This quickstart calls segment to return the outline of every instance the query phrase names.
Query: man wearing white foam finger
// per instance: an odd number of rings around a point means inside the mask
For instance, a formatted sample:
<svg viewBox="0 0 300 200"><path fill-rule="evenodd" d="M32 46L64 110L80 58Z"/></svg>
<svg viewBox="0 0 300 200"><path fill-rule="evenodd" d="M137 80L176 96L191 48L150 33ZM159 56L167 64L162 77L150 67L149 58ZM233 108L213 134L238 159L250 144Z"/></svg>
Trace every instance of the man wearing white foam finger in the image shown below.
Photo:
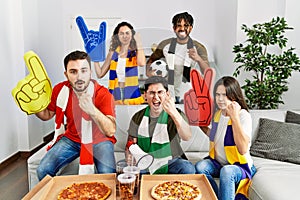
<svg viewBox="0 0 300 200"><path fill-rule="evenodd" d="M116 140L114 136L116 129L114 102L113 97L106 88L100 85L94 80L91 79L91 68L90 59L87 53L80 51L74 51L67 55L64 60L66 81L57 84L53 89L51 101L46 109L36 114L36 116L43 120L48 120L55 116L55 136L46 154L41 161L37 170L38 178L41 180L45 175L55 176L60 169L80 156L79 174L104 173L114 173L115 169L114 144Z"/></svg>

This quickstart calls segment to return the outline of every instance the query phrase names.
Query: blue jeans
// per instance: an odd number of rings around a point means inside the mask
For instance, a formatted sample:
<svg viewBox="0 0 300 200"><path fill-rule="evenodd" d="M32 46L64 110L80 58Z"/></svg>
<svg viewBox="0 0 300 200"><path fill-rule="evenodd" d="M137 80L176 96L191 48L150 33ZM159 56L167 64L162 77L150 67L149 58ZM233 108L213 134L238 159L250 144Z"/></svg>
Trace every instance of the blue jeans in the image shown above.
<svg viewBox="0 0 300 200"><path fill-rule="evenodd" d="M63 167L75 159L80 156L80 150L81 144L75 142L71 140L66 137L62 137L45 155L42 159L37 169L37 173L39 180L43 179L47 174L51 176L55 176L58 171ZM98 173L115 173L115 166L114 147L112 141L106 141L93 145L94 163Z"/></svg>
<svg viewBox="0 0 300 200"><path fill-rule="evenodd" d="M195 164L196 172L198 174L205 174L214 190L214 191L218 197L219 200L232 200L236 197L235 196L236 187L241 180L242 178L242 173L241 168L235 165L226 165L221 168L222 169L217 169L214 165L211 160L207 159L203 159L205 160L200 161ZM214 179L215 176L215 178L219 177L220 179L220 188L218 191L218 187ZM253 164L251 171L252 176L256 173L256 169Z"/></svg>
<svg viewBox="0 0 300 200"><path fill-rule="evenodd" d="M178 157L168 161L168 174L195 174L195 168L193 164L189 161ZM149 174L149 171L147 170L141 170L141 174Z"/></svg>
<svg viewBox="0 0 300 200"><path fill-rule="evenodd" d="M175 158L171 160L169 160L168 165L168 173L171 174L195 174L195 168L193 164L189 161L181 158Z"/></svg>

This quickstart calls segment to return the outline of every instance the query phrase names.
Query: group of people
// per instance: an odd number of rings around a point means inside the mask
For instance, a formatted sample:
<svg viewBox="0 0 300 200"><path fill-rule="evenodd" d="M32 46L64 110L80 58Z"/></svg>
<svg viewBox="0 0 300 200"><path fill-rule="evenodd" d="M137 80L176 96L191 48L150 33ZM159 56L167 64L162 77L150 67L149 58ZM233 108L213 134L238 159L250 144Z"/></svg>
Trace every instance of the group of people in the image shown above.
<svg viewBox="0 0 300 200"><path fill-rule="evenodd" d="M199 173L206 175L219 199L233 199L237 196L247 196L245 190L256 171L249 153L251 137L251 117L249 113L239 84L235 78L224 76L216 82L213 92L215 107L214 116L210 126L200 127L210 140L210 147L209 156L194 164L187 159L180 145L181 140L187 141L193 136L185 113L176 107L176 102L184 100L179 95L180 83L189 81L189 70L198 64L202 72L209 68L206 49L203 45L196 41L191 39L189 35L193 27L193 17L185 11L174 16L172 22L176 37L162 41L146 63L145 57L140 38L129 23L125 22L118 24L114 31L109 52L102 66L94 61L97 77L103 77L109 70L109 82L108 89L91 78L91 60L87 53L80 51L71 52L64 58L65 75L67 80L54 86L51 101L46 109L35 115L43 120L48 120L55 116L56 128L60 129L65 123L66 129L56 140L41 161L37 171L40 180L47 175L55 176L59 169L71 162L76 158L80 157L79 173L116 173L114 151L116 124L115 104L140 104L146 102L147 106L134 114L129 125L127 142L136 144L144 151L154 156L154 163L142 173L159 174L192 174ZM174 65L169 66L177 78L172 79L154 75L150 67L151 63L163 57ZM144 82L145 89L143 96L139 90L138 77L138 66L146 66L148 79ZM133 159L127 147L125 151L126 159ZM220 177L220 183L219 188L213 178ZM171 87L174 86L175 97L172 94Z"/></svg>
<svg viewBox="0 0 300 200"><path fill-rule="evenodd" d="M153 62L161 59L166 60L168 67L169 74L168 77L168 84L173 86L171 91L177 103L183 103L183 93L191 88L189 75L190 69L199 66L199 67L203 73L209 66L207 52L205 46L197 41L191 39L190 34L193 28L194 19L189 13L185 12L174 15L172 20L173 30L177 37L167 39L159 43L156 49L147 61L145 55L141 40L140 34L136 32L131 24L127 22L122 22L117 25L113 32L108 53L105 60L101 66L96 60L94 63L95 71L98 78L103 78L109 71L109 80L108 89L113 95L117 104L135 105L144 103L144 99L140 91L138 77L138 67L146 67L146 75L149 77L155 75L155 71L150 67Z"/></svg>

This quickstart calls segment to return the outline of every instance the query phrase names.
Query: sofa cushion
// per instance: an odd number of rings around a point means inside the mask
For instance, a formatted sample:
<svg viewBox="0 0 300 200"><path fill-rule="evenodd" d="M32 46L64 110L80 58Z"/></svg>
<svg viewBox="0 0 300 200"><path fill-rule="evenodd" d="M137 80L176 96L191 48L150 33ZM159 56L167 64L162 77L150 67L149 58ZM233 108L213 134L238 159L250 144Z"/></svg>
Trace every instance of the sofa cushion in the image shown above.
<svg viewBox="0 0 300 200"><path fill-rule="evenodd" d="M252 156L254 163L257 170L256 174L253 176L252 183L249 189L249 198L252 200L285 200L296 199L299 195L298 191L299 185L300 175L299 170L300 172L300 165L284 162L262 158Z"/></svg>
<svg viewBox="0 0 300 200"><path fill-rule="evenodd" d="M300 125L296 124L281 122L265 118L261 118L259 125L259 131L256 139L250 149L250 154L256 156L276 160L300 164L300 145L299 147L300 141Z"/></svg>
<svg viewBox="0 0 300 200"><path fill-rule="evenodd" d="M285 117L285 122L292 123L300 124L300 114L290 111L287 111L286 118Z"/></svg>
<svg viewBox="0 0 300 200"><path fill-rule="evenodd" d="M284 110L276 109L272 109L270 110L250 110L250 112L252 120L252 135L251 144L253 144L257 136L258 131L259 127L259 122L260 118L270 118L274 120L281 121L283 122L284 121L286 116L286 111Z"/></svg>

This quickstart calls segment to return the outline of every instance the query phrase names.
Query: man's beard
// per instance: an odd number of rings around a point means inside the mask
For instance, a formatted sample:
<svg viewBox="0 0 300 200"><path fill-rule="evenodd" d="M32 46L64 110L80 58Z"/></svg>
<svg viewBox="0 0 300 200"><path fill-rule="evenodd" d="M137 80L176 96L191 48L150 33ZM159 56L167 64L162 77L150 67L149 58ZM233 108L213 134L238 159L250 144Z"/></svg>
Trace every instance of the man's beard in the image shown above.
<svg viewBox="0 0 300 200"><path fill-rule="evenodd" d="M72 86L74 90L74 91L79 92L83 92L88 88L89 82L87 83L83 81L79 80L80 81L76 81L74 85L72 85ZM80 85L78 88L77 85L80 84Z"/></svg>

